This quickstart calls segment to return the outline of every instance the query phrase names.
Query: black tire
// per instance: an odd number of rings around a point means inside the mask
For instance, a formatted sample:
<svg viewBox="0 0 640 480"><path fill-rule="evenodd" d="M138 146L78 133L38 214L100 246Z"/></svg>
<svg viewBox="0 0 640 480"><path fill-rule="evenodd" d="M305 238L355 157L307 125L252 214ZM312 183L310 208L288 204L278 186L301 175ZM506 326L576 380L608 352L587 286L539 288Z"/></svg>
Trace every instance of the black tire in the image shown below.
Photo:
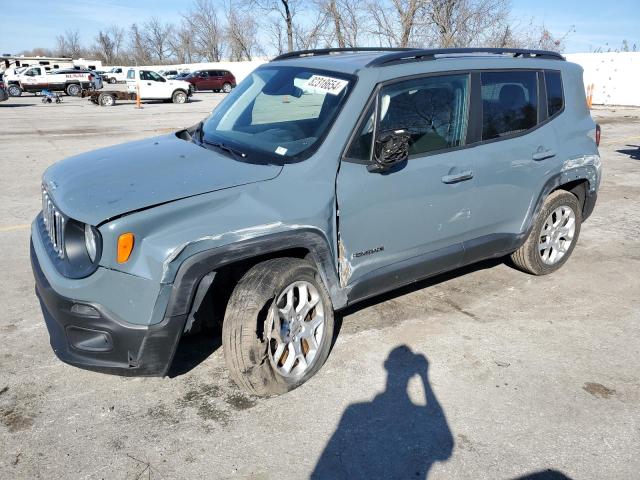
<svg viewBox="0 0 640 480"><path fill-rule="evenodd" d="M224 83L222 89L223 92L226 93L230 93L232 89L232 85L229 83Z"/></svg>
<svg viewBox="0 0 640 480"><path fill-rule="evenodd" d="M177 90L172 94L171 101L175 104L182 104L187 102L188 101L188 97L187 93L182 90Z"/></svg>
<svg viewBox="0 0 640 480"><path fill-rule="evenodd" d="M9 85L7 91L10 97L18 97L22 95L23 91L21 87L17 85Z"/></svg>
<svg viewBox="0 0 640 480"><path fill-rule="evenodd" d="M514 265L519 269L525 272L535 275L545 275L554 272L564 265L569 258L578 241L581 225L581 206L577 197L571 193L564 190L556 190L547 197L544 202L542 208L537 217L533 228L524 244L517 250L510 257ZM556 262L552 264L545 263L542 259L539 248L542 232L548 218L554 211L561 207L568 207L572 210L575 217L575 228L572 240L567 250L561 258Z"/></svg>
<svg viewBox="0 0 640 480"><path fill-rule="evenodd" d="M81 93L82 89L80 85L72 83L67 86L65 90L68 96L79 96Z"/></svg>
<svg viewBox="0 0 640 480"><path fill-rule="evenodd" d="M109 79L109 83L112 84L116 84L117 82L116 78L112 77L110 78Z"/></svg>
<svg viewBox="0 0 640 480"><path fill-rule="evenodd" d="M235 287L227 305L222 330L222 340L226 364L235 383L249 393L261 396L277 395L290 391L304 383L320 369L328 357L333 337L334 319L332 306L329 295L315 267L309 261L292 258L279 258L265 261L254 266L243 276ZM272 308L275 308L274 302L289 285L302 280L313 285L318 292L324 313L324 328L321 341L314 360L299 378L282 376L274 367L267 353L269 346L266 331Z"/></svg>
<svg viewBox="0 0 640 480"><path fill-rule="evenodd" d="M104 107L114 106L116 101L114 96L113 96L109 94L101 93L98 98L98 102L100 106L106 106Z"/></svg>

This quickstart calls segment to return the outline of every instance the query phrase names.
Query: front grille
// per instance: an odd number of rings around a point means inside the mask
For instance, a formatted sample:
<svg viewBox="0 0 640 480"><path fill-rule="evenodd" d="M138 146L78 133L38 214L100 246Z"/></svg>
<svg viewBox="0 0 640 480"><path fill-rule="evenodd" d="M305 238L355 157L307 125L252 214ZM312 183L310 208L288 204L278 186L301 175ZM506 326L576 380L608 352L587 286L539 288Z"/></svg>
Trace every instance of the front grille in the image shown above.
<svg viewBox="0 0 640 480"><path fill-rule="evenodd" d="M42 195L42 208L43 220L53 249L59 258L64 258L64 230L66 219L62 213L58 210L51 200L48 193L43 188Z"/></svg>

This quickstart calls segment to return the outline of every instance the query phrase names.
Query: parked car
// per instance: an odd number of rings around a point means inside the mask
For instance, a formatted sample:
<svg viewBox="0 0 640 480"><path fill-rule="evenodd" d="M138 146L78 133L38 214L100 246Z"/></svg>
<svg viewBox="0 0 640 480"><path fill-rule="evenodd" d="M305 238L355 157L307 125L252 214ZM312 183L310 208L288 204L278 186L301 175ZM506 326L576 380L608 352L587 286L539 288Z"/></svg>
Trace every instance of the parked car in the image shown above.
<svg viewBox="0 0 640 480"><path fill-rule="evenodd" d="M185 80L193 85L195 91L210 90L215 92L222 91L228 94L236 85L236 80L232 73L227 70L198 70L189 75Z"/></svg>
<svg viewBox="0 0 640 480"><path fill-rule="evenodd" d="M594 208L601 176L598 129L587 108L581 68L556 53L515 49L462 49L420 50L379 48L289 53L255 69L205 121L189 129L76 156L50 166L43 176L43 209L33 223L31 255L37 290L54 351L64 361L83 368L126 375L166 375L181 337L202 323L221 323L224 358L236 384L257 395L281 394L302 384L320 370L331 349L335 311L393 289L488 258L510 256L516 267L535 276L552 273L566 263L577 243L582 225Z"/></svg>
<svg viewBox="0 0 640 480"><path fill-rule="evenodd" d="M167 79L175 79L179 74L180 73L176 70L162 70L157 73L159 73L164 77Z"/></svg>
<svg viewBox="0 0 640 480"><path fill-rule="evenodd" d="M127 69L126 67L113 67L108 71L101 75L107 83L114 84L124 82L126 81Z"/></svg>
<svg viewBox="0 0 640 480"><path fill-rule="evenodd" d="M52 91L62 91L71 96L78 96L83 88L102 88L102 82L101 78L96 76L91 70L67 69L62 69L46 72L42 66L34 66L29 68L19 75L18 79L20 91L12 96L19 96L24 92L28 92L37 93L45 89Z"/></svg>
<svg viewBox="0 0 640 480"><path fill-rule="evenodd" d="M168 80L157 72L141 68L129 68L127 72L127 88L129 92L138 94L139 93L141 100L160 100L171 101L174 103L183 103L187 102L192 93L189 82L177 80Z"/></svg>
<svg viewBox="0 0 640 480"><path fill-rule="evenodd" d="M0 102L8 100L9 96L9 95L4 82L0 78Z"/></svg>

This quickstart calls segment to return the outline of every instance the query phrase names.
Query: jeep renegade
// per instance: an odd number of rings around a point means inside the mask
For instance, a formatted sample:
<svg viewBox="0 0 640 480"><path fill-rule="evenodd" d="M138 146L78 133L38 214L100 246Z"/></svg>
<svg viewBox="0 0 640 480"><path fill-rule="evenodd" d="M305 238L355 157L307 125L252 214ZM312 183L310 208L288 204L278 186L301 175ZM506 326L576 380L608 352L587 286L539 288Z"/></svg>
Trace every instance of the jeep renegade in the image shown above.
<svg viewBox="0 0 640 480"><path fill-rule="evenodd" d="M436 274L492 257L510 256L514 266L535 276L551 273L566 263L577 243L582 223L592 213L600 180L599 131L587 108L581 68L553 52L510 49L451 49L439 50L358 48L287 53L258 68L236 87L203 122L183 131L82 154L50 166L42 177L42 211L33 222L31 255L37 290L55 354L63 361L83 368L125 375L166 375L182 334L221 321L225 361L236 384L256 395L272 395L289 391L312 377L327 359L333 338L334 312L362 300Z"/></svg>

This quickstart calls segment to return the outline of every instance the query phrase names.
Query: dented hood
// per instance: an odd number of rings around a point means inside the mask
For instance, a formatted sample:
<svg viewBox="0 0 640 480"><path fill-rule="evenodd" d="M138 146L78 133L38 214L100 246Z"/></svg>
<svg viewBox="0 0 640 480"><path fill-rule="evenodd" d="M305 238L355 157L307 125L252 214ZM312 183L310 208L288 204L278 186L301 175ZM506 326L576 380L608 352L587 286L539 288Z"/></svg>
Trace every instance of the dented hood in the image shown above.
<svg viewBox="0 0 640 480"><path fill-rule="evenodd" d="M127 213L160 204L205 193L275 178L281 172L282 166L244 163L212 150L206 149L170 134L102 149L68 158L51 166L43 175L43 184L60 210L71 218L94 225Z"/></svg>

